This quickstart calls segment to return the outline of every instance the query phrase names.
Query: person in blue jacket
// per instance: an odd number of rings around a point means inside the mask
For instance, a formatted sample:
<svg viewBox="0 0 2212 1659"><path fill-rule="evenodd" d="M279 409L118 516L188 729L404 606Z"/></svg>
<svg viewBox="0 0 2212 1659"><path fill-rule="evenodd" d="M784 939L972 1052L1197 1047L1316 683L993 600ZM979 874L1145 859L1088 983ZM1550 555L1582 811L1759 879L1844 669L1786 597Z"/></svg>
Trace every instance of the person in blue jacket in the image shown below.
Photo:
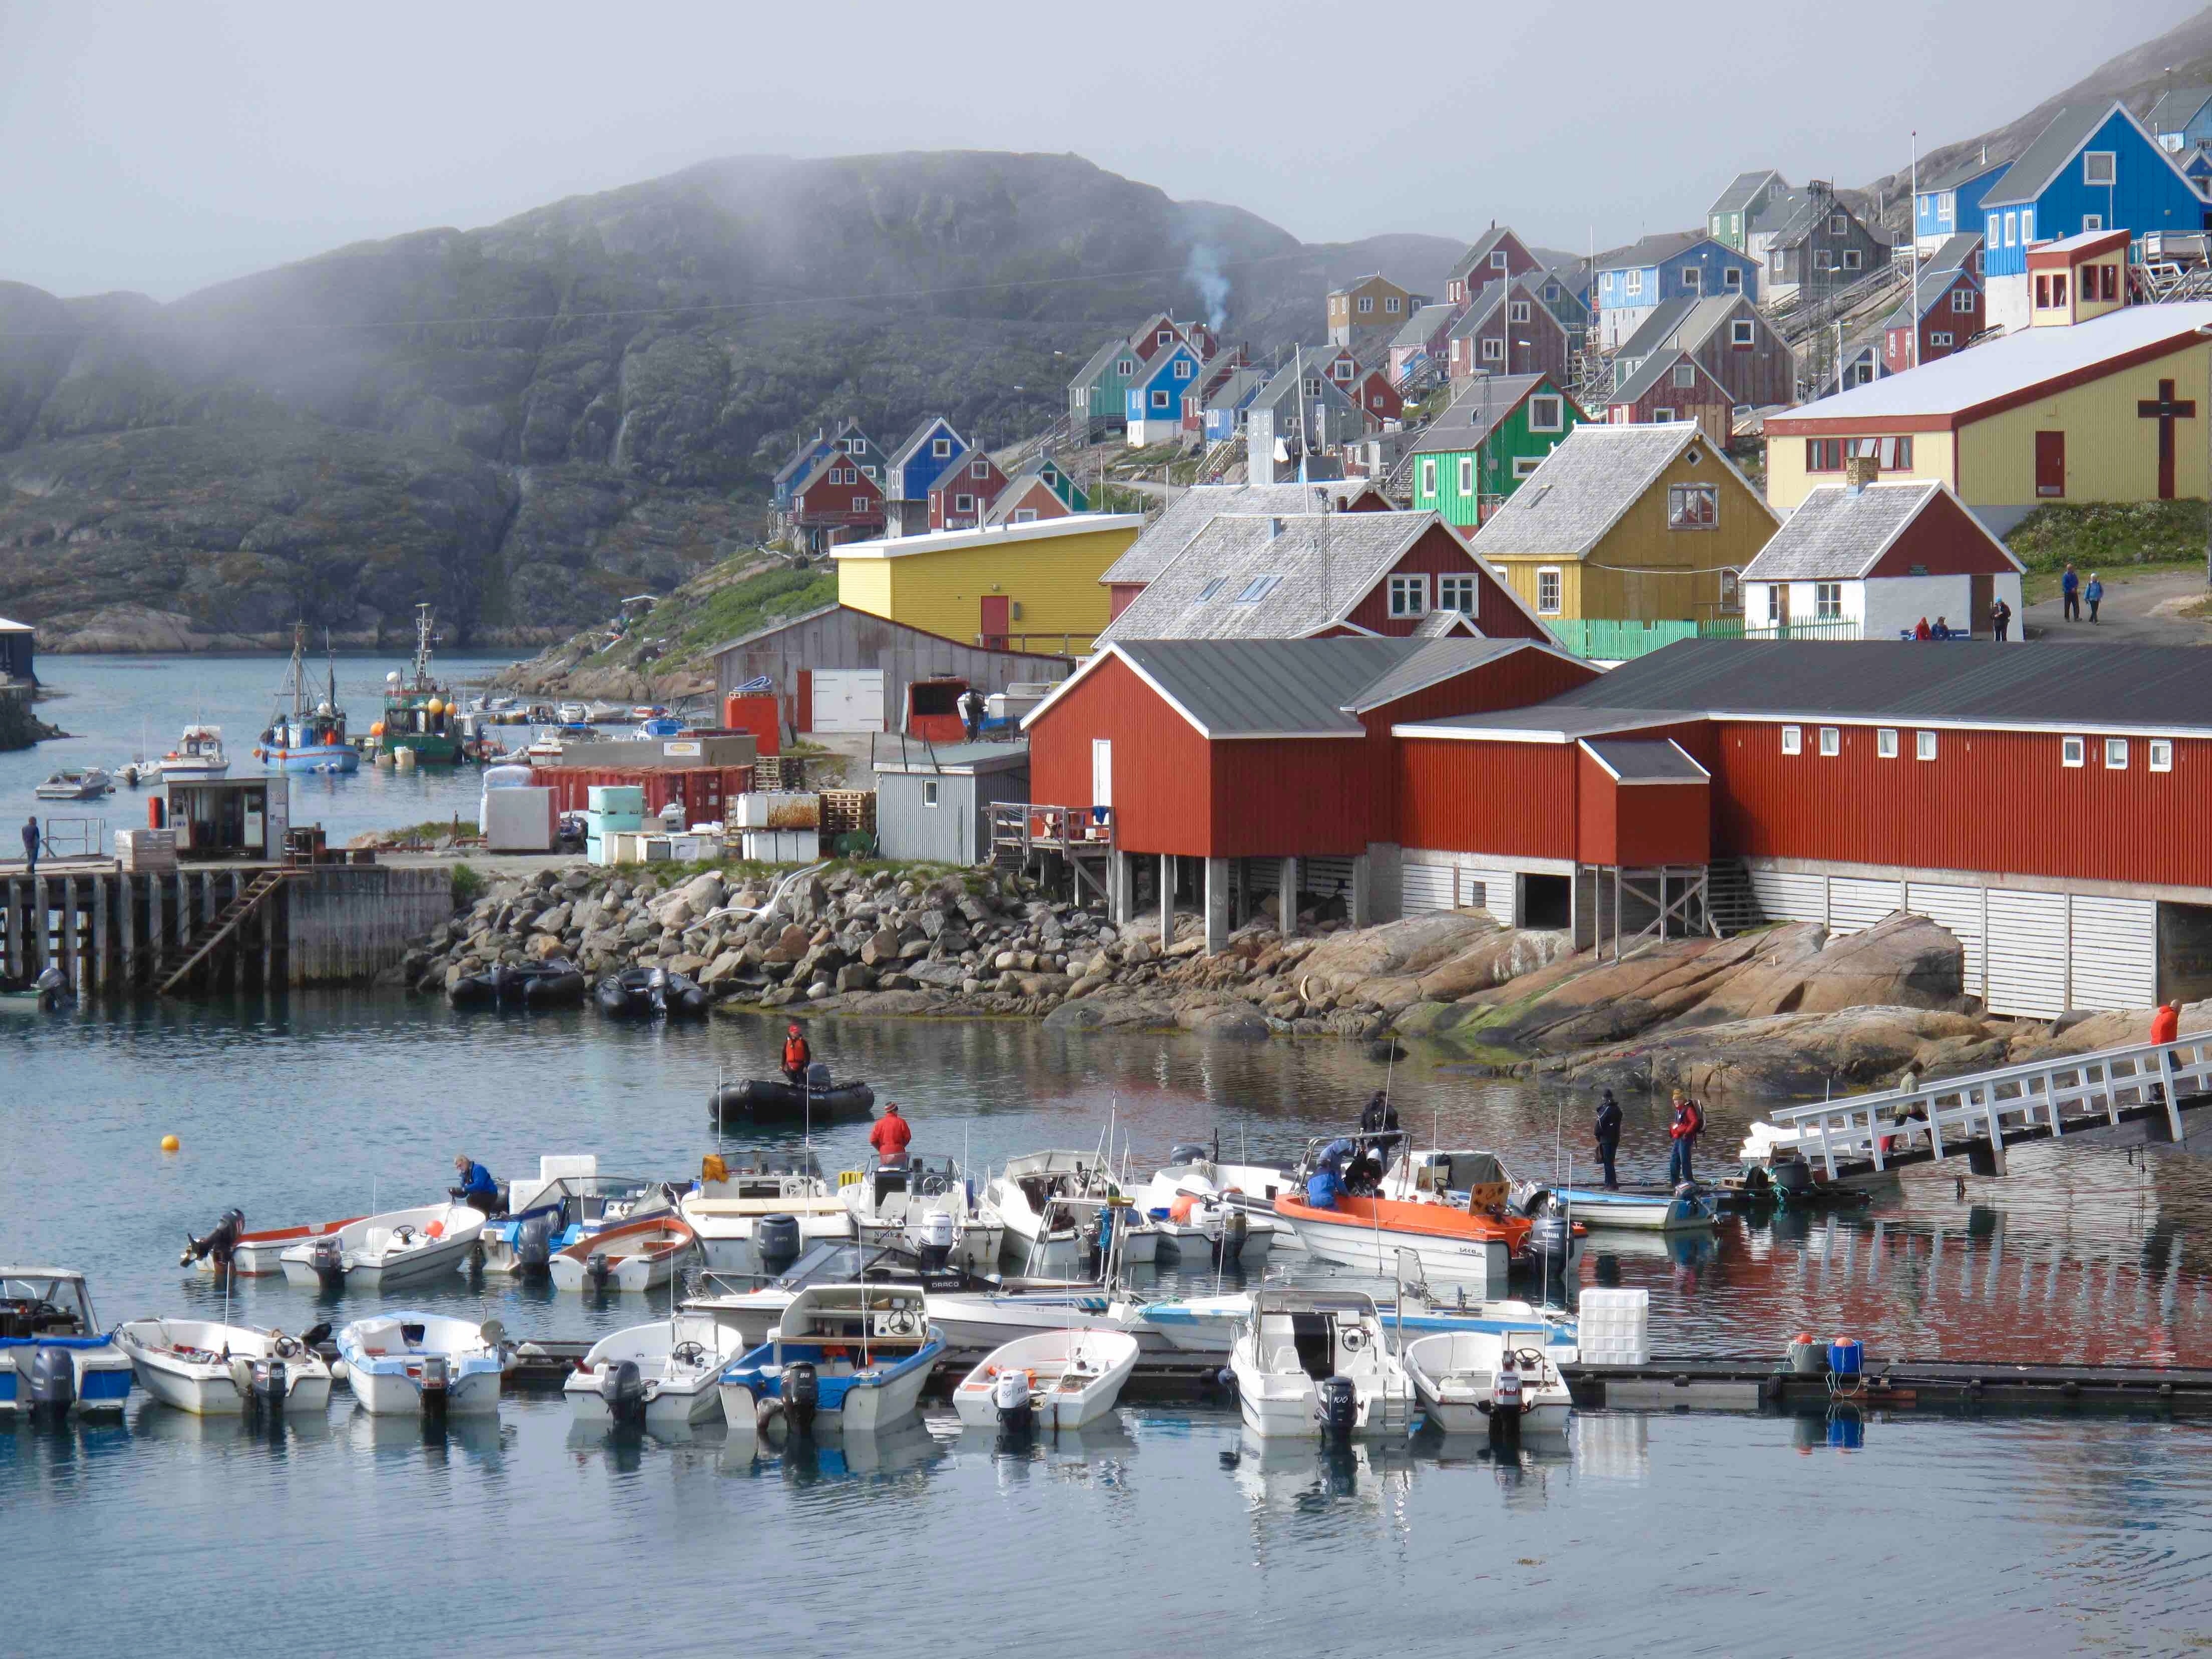
<svg viewBox="0 0 2212 1659"><path fill-rule="evenodd" d="M2094 625L2099 623L2099 609L2105 592L2099 573L2093 572L2087 585L2082 591L2082 597L2088 605L2088 619Z"/></svg>
<svg viewBox="0 0 2212 1659"><path fill-rule="evenodd" d="M1334 1209L1347 1190L1342 1178L1334 1168L1324 1165L1308 1179L1305 1200L1310 1206L1318 1209Z"/></svg>
<svg viewBox="0 0 2212 1659"><path fill-rule="evenodd" d="M450 1190L455 1201L470 1205L489 1216L496 1213L500 1206L499 1189L495 1178L485 1166L473 1161L465 1153L456 1156L455 1167L462 1185Z"/></svg>

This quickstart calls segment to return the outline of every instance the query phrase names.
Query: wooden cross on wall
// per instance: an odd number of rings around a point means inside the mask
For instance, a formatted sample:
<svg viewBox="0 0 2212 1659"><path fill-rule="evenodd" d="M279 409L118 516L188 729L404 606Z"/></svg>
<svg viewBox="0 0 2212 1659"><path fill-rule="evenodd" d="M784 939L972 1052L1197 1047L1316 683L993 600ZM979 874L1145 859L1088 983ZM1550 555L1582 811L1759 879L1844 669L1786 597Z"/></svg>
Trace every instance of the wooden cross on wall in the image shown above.
<svg viewBox="0 0 2212 1659"><path fill-rule="evenodd" d="M2176 451L2174 425L2175 420L2194 418L2197 408L2194 400L2175 398L2176 382L2170 379L2158 381L2159 397L2154 400L2138 401L2138 418L2158 421L2158 499L2173 500L2176 492L2175 467Z"/></svg>

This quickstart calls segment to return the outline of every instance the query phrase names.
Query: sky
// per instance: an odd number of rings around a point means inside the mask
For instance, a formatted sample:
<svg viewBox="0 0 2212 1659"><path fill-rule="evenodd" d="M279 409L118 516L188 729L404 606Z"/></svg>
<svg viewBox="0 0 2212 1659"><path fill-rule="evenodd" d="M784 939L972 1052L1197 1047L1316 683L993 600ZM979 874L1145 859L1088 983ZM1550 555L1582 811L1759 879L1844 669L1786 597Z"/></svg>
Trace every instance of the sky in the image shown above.
<svg viewBox="0 0 2212 1659"><path fill-rule="evenodd" d="M130 289L163 298L351 242L441 225L468 228L729 154L817 155L950 148L1071 152L1173 195L1243 206L1311 242L1411 230L1466 240L1494 219L1540 244L1579 250L1692 224L1732 174L1753 165L1858 185L1905 165L1916 127L1923 149L2010 120L2112 55L2182 21L2203 0L1948 0L1869 13L1830 4L1778 12L1570 0L1388 8L1281 0L1266 8L1133 1L1086 9L973 0L954 6L539 1L322 6L225 0L0 0L0 276L67 295Z"/></svg>

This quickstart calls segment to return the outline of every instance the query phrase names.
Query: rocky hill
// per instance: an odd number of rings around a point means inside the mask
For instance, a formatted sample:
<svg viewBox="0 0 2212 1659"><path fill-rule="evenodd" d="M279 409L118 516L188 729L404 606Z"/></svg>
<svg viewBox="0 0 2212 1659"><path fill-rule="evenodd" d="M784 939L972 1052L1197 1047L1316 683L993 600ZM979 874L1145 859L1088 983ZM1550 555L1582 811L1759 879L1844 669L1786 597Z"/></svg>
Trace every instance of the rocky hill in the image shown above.
<svg viewBox="0 0 2212 1659"><path fill-rule="evenodd" d="M161 304L131 294L69 300L0 281L0 612L39 623L46 650L276 641L295 617L364 643L404 635L416 601L432 599L461 645L556 639L636 591L662 591L750 545L762 532L769 477L800 434L849 412L886 444L934 409L988 443L1041 428L1060 410L1065 382L1103 337L1161 307L1204 315L1261 349L1321 334L1322 293L1345 277L1379 267L1416 289L1438 289L1458 241L1412 235L1316 247L1233 207L1180 202L1073 156L949 152L826 160L732 158L617 191L565 200L482 230L440 229L353 246Z"/></svg>

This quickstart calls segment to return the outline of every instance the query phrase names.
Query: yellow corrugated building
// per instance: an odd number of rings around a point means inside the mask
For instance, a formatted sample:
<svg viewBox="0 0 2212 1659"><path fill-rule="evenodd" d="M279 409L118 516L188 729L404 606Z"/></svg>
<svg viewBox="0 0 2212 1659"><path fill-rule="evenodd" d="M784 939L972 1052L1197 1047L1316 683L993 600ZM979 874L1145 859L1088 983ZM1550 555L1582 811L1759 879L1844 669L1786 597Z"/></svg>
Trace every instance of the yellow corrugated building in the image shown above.
<svg viewBox="0 0 2212 1659"><path fill-rule="evenodd" d="M1109 619L1109 594L1099 580L1142 531L1144 515L1092 514L1032 522L849 544L835 549L841 604L966 644L1065 655L1085 653Z"/></svg>

